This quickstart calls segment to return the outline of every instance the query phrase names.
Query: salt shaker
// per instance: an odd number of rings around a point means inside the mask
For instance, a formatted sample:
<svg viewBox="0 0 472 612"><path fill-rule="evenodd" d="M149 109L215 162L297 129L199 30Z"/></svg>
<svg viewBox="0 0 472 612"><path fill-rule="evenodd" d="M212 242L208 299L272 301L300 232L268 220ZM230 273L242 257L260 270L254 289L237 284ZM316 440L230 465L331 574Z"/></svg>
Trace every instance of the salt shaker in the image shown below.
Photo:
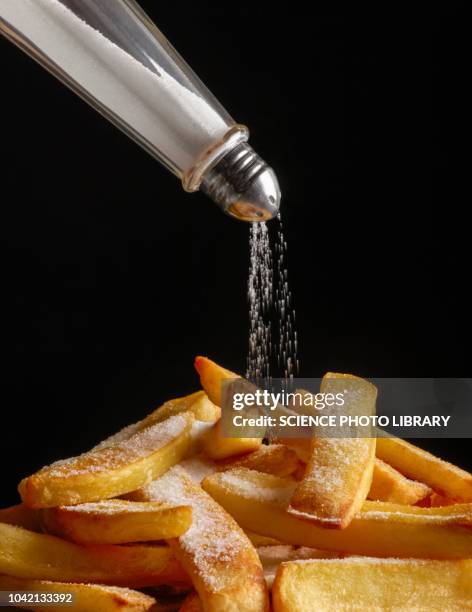
<svg viewBox="0 0 472 612"><path fill-rule="evenodd" d="M0 31L151 154L180 179L185 190L191 192L200 189L211 197L223 211L238 219L251 222L268 220L276 215L280 204L280 191L275 173L256 153L247 142L249 134L246 127L236 123L185 62L134 0L0 0Z"/></svg>

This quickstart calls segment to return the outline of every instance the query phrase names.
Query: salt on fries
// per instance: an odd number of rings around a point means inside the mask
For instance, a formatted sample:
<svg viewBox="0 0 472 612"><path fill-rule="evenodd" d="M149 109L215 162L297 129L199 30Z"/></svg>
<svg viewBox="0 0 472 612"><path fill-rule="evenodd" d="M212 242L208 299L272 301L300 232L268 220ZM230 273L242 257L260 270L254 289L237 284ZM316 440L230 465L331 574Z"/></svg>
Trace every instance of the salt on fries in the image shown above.
<svg viewBox="0 0 472 612"><path fill-rule="evenodd" d="M75 609L99 612L176 610L176 598L181 594L181 612L268 612L271 589L273 612L293 612L371 609L379 610L456 611L472 608L472 475L406 442L393 438L354 439L309 439L283 439L266 446L261 438L225 438L221 428L221 381L238 376L206 358L198 357L195 364L204 390L169 401L138 422L107 438L85 454L48 466L20 482L21 504L0 511L0 590L74 594ZM365 410L375 402L375 388L367 382L348 375L327 375L321 391L328 392L331 385L341 384L346 392L355 387ZM133 589L160 586L173 595L167 603Z"/></svg>
<svg viewBox="0 0 472 612"><path fill-rule="evenodd" d="M217 612L237 610L257 611L268 609L268 597L261 564L256 551L247 537L231 516L194 482L183 469L177 466L146 487L132 494L133 499L152 501L170 500L175 504L183 504L192 506L193 519L191 528L180 537L168 541L170 547L191 578L194 585L206 610Z"/></svg>
<svg viewBox="0 0 472 612"><path fill-rule="evenodd" d="M343 528L347 527L367 496L371 485L375 458L375 438L336 438L314 437L312 441L311 454L301 482L297 486L292 496L288 511L294 514L302 515L317 523L327 527ZM347 411L370 413L375 407L377 391L373 385L359 378L348 375L328 373L322 380L321 392L335 394L342 390Z"/></svg>
<svg viewBox="0 0 472 612"><path fill-rule="evenodd" d="M382 501L413 505L429 497L434 495L433 490L427 485L421 482L409 479L397 470L377 457L374 464L371 486L367 498L373 500ZM299 458L300 462L298 470L294 472L294 476L297 480L301 480L304 474L311 450L311 440L308 438L285 438L278 441L294 450Z"/></svg>
<svg viewBox="0 0 472 612"><path fill-rule="evenodd" d="M100 449L66 460L56 462L20 482L19 491L24 503L33 508L44 508L95 501L115 497L134 490L147 483L161 474L184 457L190 445L190 434L194 416L190 411L171 417L164 421L142 430L122 441Z"/></svg>
<svg viewBox="0 0 472 612"><path fill-rule="evenodd" d="M98 450L115 445L128 439L135 434L156 424L164 421L170 417L189 411L193 413L195 420L204 423L214 423L218 421L221 415L221 409L210 401L208 397L204 391L199 391L189 395L167 401L148 415L143 419L124 428L115 434L102 441L93 448L93 451Z"/></svg>

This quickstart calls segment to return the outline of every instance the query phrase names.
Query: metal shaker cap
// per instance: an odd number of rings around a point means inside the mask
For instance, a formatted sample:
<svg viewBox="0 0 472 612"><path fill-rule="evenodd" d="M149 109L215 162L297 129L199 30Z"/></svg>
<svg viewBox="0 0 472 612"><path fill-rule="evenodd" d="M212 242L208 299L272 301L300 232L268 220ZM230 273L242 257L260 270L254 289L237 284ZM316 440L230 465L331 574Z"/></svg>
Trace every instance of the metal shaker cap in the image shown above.
<svg viewBox="0 0 472 612"><path fill-rule="evenodd" d="M257 222L269 220L276 216L280 206L281 193L275 173L256 153L248 143L244 142L239 144L231 150L204 175L200 189L216 202L226 214L247 222Z"/></svg>

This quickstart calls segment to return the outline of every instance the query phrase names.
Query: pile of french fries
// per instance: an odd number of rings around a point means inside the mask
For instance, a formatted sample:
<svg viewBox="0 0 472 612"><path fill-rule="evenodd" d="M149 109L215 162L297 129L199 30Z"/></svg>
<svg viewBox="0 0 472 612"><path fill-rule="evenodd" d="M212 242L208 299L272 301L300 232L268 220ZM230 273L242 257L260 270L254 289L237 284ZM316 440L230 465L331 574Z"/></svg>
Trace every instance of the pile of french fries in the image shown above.
<svg viewBox="0 0 472 612"><path fill-rule="evenodd" d="M224 438L221 429L221 381L238 376L206 358L198 357L195 364L204 390L166 403L141 421L122 430L80 456L59 461L20 481L21 504L0 511L0 591L71 593L75 596L74 610L100 612L159 610L230 612L289 612L368 610L472 610L472 475L398 438L332 439L320 437L278 440L267 445L261 438ZM376 389L368 382L350 375L326 374L321 391L327 394L334 385L342 384L347 400L359 402L369 409L376 402Z"/></svg>

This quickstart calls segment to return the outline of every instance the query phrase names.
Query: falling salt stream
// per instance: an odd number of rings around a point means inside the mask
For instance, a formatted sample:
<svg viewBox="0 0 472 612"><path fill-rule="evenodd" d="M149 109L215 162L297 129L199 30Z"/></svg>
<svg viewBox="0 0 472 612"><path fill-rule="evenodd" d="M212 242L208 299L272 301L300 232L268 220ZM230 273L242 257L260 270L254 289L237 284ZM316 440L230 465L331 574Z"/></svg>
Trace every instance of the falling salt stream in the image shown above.
<svg viewBox="0 0 472 612"><path fill-rule="evenodd" d="M266 222L250 224L250 259L248 285L249 317L249 349L247 363L246 377L252 380L268 379L270 375L271 337L271 314L273 303L273 271L269 232Z"/></svg>
<svg viewBox="0 0 472 612"><path fill-rule="evenodd" d="M246 377L255 381L268 382L273 374L271 367L273 346L272 339L272 319L276 318L277 341L274 346L277 366L277 374L289 382L299 370L297 333L295 327L295 312L293 308L291 291L289 290L287 268L287 243L284 237L280 212L275 222L277 226L275 248L275 269L274 265L269 230L266 223L253 223L250 229L250 260L248 286L249 316L249 347Z"/></svg>

